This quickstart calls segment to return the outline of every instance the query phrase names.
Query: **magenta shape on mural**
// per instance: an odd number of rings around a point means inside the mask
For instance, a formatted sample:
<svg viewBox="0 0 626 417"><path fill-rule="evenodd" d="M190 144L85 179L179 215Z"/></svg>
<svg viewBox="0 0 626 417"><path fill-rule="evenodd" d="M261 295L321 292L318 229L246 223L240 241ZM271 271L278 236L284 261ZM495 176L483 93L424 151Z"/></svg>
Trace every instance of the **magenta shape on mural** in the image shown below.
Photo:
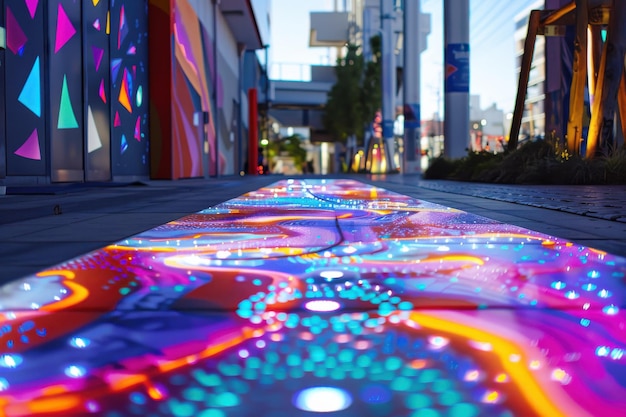
<svg viewBox="0 0 626 417"><path fill-rule="evenodd" d="M135 55L136 53L136 48L135 46L131 44L127 51L127 54L130 55Z"/></svg>
<svg viewBox="0 0 626 417"><path fill-rule="evenodd" d="M103 102L104 103L106 103L107 102L105 89L104 80L103 78L100 83L99 90L99 95Z"/></svg>
<svg viewBox="0 0 626 417"><path fill-rule="evenodd" d="M118 127L121 126L121 121L120 117L119 112L116 111L114 119L114 127Z"/></svg>
<svg viewBox="0 0 626 417"><path fill-rule="evenodd" d="M101 48L92 45L92 49L94 60L96 71L98 71L104 54L104 50Z"/></svg>
<svg viewBox="0 0 626 417"><path fill-rule="evenodd" d="M38 132L36 128L28 138L14 153L19 156L29 159L36 160L41 160L41 155L39 143Z"/></svg>
<svg viewBox="0 0 626 417"><path fill-rule="evenodd" d="M134 134L134 138L138 141L140 142L141 140L141 128L140 130L141 122L141 116L138 116L135 127Z"/></svg>
<svg viewBox="0 0 626 417"><path fill-rule="evenodd" d="M128 26L127 25L124 6L123 5L121 6L119 22L118 39L117 49L119 50L121 47L121 45L129 32Z"/></svg>
<svg viewBox="0 0 626 417"><path fill-rule="evenodd" d="M72 24L61 4L58 5L57 24L56 29L55 52L56 53L73 37L76 32L76 30Z"/></svg>
<svg viewBox="0 0 626 417"><path fill-rule="evenodd" d="M7 5L6 14L6 40L7 46L14 54L18 54L18 51L23 48L26 43L28 39L24 33L18 22L15 18L10 8Z"/></svg>
<svg viewBox="0 0 626 417"><path fill-rule="evenodd" d="M94 21L93 26L96 30L100 31L101 30L101 26L99 18Z"/></svg>
<svg viewBox="0 0 626 417"><path fill-rule="evenodd" d="M25 0L26 5L29 11L30 16L33 20L36 13L39 1L40 0Z"/></svg>

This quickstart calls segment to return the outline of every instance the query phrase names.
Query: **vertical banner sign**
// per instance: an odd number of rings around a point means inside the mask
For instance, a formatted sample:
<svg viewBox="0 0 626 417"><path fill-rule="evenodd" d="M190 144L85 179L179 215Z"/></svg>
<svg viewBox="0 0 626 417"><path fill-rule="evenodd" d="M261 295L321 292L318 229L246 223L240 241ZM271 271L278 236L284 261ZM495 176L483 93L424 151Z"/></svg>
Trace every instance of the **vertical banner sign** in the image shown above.
<svg viewBox="0 0 626 417"><path fill-rule="evenodd" d="M445 70L445 93L452 92L469 93L470 70L469 72L470 64L469 59L470 55L469 44L465 43L452 43L447 46L445 56L446 61Z"/></svg>

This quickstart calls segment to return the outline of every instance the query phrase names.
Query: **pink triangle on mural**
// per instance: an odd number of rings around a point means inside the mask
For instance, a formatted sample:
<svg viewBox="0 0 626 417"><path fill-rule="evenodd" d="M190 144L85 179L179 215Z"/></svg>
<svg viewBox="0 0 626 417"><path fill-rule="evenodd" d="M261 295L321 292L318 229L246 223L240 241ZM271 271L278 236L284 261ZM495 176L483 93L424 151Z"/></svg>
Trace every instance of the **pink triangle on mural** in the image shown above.
<svg viewBox="0 0 626 417"><path fill-rule="evenodd" d="M16 56L26 43L27 43L28 39L17 20L14 16L12 11L7 5L6 14L6 45Z"/></svg>
<svg viewBox="0 0 626 417"><path fill-rule="evenodd" d="M114 127L118 127L121 126L121 122L119 114L120 113L116 111L114 121Z"/></svg>
<svg viewBox="0 0 626 417"><path fill-rule="evenodd" d="M39 0L25 0L25 2L29 11L32 20L34 17L36 13Z"/></svg>
<svg viewBox="0 0 626 417"><path fill-rule="evenodd" d="M141 141L141 131L140 127L141 123L141 117L140 115L137 119L135 128L134 133L134 137L137 141Z"/></svg>
<svg viewBox="0 0 626 417"><path fill-rule="evenodd" d="M100 21L99 19L96 19L93 24L93 26L96 30L100 31L101 30L101 26Z"/></svg>
<svg viewBox="0 0 626 417"><path fill-rule="evenodd" d="M23 143L21 147L17 149L14 153L19 156L29 159L36 160L41 160L41 156L37 128L31 134L27 140Z"/></svg>
<svg viewBox="0 0 626 417"><path fill-rule="evenodd" d="M103 102L105 103L107 102L105 89L104 80L103 78L100 83L99 90L99 95Z"/></svg>
<svg viewBox="0 0 626 417"><path fill-rule="evenodd" d="M76 31L69 18L66 13L61 4L58 4L58 12L56 32L55 53L57 53L74 35Z"/></svg>
<svg viewBox="0 0 626 417"><path fill-rule="evenodd" d="M104 50L95 46L92 46L92 50L94 58L95 68L96 66L96 71L98 71L104 54Z"/></svg>

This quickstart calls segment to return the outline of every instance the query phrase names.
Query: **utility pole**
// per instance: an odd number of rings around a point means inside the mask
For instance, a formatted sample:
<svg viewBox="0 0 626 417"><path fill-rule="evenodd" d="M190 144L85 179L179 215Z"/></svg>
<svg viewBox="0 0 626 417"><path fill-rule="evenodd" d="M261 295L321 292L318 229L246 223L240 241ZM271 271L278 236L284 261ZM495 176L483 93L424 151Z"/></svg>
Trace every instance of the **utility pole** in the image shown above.
<svg viewBox="0 0 626 417"><path fill-rule="evenodd" d="M394 159L395 150L393 129L394 123L396 74L395 53L393 26L395 17L395 13L392 0L381 0L382 57L382 128L384 152L386 159L386 172L391 172L397 169Z"/></svg>
<svg viewBox="0 0 626 417"><path fill-rule="evenodd" d="M444 155L451 158L459 158L466 155L470 140L469 133L469 90L470 72L469 67L470 63L469 34L469 0L444 0L444 69L445 73L444 90Z"/></svg>
<svg viewBox="0 0 626 417"><path fill-rule="evenodd" d="M404 159L403 173L420 173L420 129L421 125L420 98L420 59L421 49L420 0L405 0L403 18L404 46L403 44L404 60L403 84L404 130Z"/></svg>

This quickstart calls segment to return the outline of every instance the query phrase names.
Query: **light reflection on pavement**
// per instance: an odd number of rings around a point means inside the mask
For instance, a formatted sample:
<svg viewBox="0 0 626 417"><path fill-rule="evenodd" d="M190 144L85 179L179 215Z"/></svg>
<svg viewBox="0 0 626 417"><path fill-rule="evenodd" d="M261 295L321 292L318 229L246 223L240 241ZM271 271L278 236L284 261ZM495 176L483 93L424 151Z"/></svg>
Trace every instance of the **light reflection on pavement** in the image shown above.
<svg viewBox="0 0 626 417"><path fill-rule="evenodd" d="M416 199L351 180L285 180L164 225L0 288L0 415L203 416L309 416L314 412L332 416L622 416L626 405L626 332L625 297L626 259L532 231Z"/></svg>

